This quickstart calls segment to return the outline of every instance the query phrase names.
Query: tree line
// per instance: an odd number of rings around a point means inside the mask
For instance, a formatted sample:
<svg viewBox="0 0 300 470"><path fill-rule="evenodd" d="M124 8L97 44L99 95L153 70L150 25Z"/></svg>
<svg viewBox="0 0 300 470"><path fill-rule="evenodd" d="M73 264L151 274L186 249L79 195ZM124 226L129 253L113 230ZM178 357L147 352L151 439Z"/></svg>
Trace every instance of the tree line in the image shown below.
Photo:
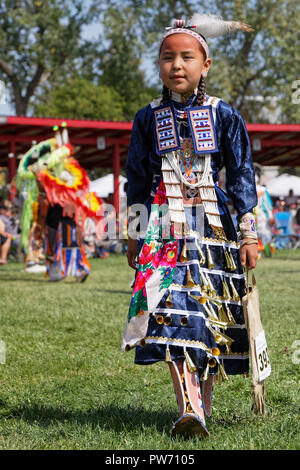
<svg viewBox="0 0 300 470"><path fill-rule="evenodd" d="M194 12L219 14L225 19L240 20L252 25L255 31L249 34L238 33L209 41L212 60L212 65L207 81L207 90L209 94L218 96L240 110L248 122L269 122L276 111L278 122L300 122L300 107L297 99L293 99L298 83L300 89L300 51L299 47L300 25L300 4L298 0L207 0L204 7L194 0L115 0L108 2L101 0L0 0L0 79L6 84L16 114L83 119L132 120L137 110L159 95L161 86L156 65L159 39L174 18L188 17ZM84 33L87 27L94 24L99 26L97 37L90 39ZM145 72L143 62L146 56L149 70Z"/></svg>

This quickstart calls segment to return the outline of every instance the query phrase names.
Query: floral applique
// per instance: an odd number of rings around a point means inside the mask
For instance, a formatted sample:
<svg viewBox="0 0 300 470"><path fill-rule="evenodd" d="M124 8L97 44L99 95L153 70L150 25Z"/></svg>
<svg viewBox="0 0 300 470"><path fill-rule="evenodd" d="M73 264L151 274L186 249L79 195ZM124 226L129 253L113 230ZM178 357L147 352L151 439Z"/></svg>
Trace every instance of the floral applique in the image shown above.
<svg viewBox="0 0 300 470"><path fill-rule="evenodd" d="M165 234L161 226L161 221L162 205L167 204L167 200L165 187L162 181L161 181L151 208L151 215L144 244L143 245L139 259L139 264L135 280L132 297L129 309L128 322L133 317L143 315L143 312L147 310L147 299L146 284L155 271L159 270L160 276L160 280L159 291L170 286L172 282L176 265L178 245L173 233L173 229L169 230L169 238L165 238L160 235Z"/></svg>

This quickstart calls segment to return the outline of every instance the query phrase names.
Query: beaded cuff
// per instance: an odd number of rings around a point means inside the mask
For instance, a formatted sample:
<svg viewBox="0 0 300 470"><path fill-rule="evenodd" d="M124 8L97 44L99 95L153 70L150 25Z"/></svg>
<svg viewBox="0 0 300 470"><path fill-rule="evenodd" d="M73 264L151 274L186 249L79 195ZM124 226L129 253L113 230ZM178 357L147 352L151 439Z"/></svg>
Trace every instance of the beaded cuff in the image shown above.
<svg viewBox="0 0 300 470"><path fill-rule="evenodd" d="M255 219L254 215L251 213L247 213L242 216L240 220L239 227L241 234L242 238L250 238L257 239L257 235Z"/></svg>

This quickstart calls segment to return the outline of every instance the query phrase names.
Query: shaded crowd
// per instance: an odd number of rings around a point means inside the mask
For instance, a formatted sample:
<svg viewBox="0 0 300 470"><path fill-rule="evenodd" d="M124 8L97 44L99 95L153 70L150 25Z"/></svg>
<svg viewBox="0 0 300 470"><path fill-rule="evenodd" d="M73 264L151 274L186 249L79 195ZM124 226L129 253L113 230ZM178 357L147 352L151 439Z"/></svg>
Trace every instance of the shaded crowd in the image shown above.
<svg viewBox="0 0 300 470"><path fill-rule="evenodd" d="M4 198L0 198L0 265L6 265L9 259L12 261L24 262L26 256L21 245L21 231L20 222L22 215L22 204L17 197L12 202ZM86 219L85 226L84 240L86 252L88 258L106 258L115 253L119 254L126 252L126 233L123 237L119 237L119 229L120 223L114 221L115 213L108 213L106 220L112 219L111 226L117 226L117 234L114 235L107 232L104 239L97 237L97 228L95 222L89 218ZM112 200L108 197L105 202L110 205ZM126 221L122 221L121 226L126 225Z"/></svg>
<svg viewBox="0 0 300 470"><path fill-rule="evenodd" d="M258 199L259 203L256 209L257 224L257 228L260 242L259 247L260 252L270 256L275 249L296 248L300 246L300 198L294 195L293 190L290 190L287 197L271 198L268 193L265 187L258 186Z"/></svg>
<svg viewBox="0 0 300 470"><path fill-rule="evenodd" d="M0 198L0 265L4 265L7 264L9 253L13 258L17 258L17 254L20 253L20 209L14 204L8 200Z"/></svg>
<svg viewBox="0 0 300 470"><path fill-rule="evenodd" d="M273 210L274 220L274 224L273 231L275 235L278 231L278 226L276 223L276 214L285 213L289 223L289 227L288 227L290 235L300 235L300 197L295 196L293 190L290 190L287 197L282 197L274 199L274 206Z"/></svg>

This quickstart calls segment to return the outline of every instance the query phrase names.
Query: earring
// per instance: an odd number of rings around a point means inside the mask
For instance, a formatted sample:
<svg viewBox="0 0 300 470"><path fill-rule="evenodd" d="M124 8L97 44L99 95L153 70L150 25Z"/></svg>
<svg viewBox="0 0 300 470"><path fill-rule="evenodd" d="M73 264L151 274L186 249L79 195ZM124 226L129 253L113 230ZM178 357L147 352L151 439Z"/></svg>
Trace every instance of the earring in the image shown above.
<svg viewBox="0 0 300 470"><path fill-rule="evenodd" d="M205 71L202 72L202 77L206 77L207 76L207 72Z"/></svg>

